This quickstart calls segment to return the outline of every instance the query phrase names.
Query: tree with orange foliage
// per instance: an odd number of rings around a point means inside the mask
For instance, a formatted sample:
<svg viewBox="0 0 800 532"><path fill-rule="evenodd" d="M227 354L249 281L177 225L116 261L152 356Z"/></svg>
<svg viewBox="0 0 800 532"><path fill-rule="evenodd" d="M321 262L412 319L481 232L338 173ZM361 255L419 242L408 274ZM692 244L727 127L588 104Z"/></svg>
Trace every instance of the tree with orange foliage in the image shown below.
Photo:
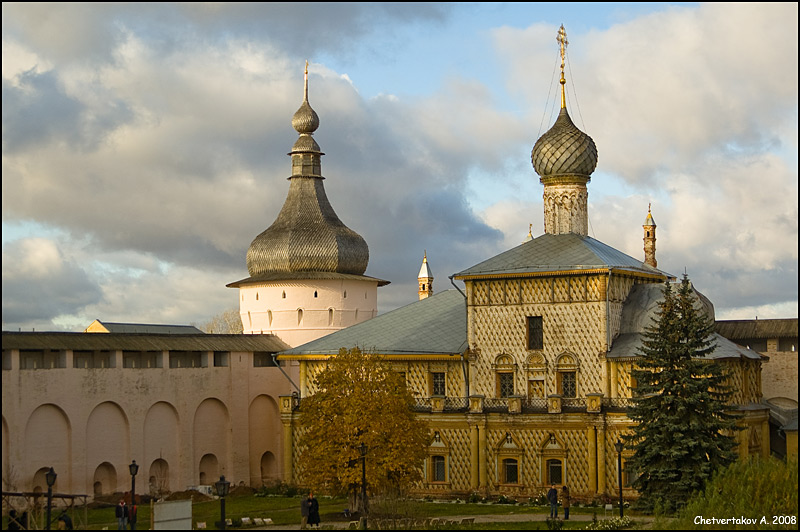
<svg viewBox="0 0 800 532"><path fill-rule="evenodd" d="M421 478L423 461L430 438L427 425L416 417L412 409L415 400L405 385L403 376L387 367L378 355L366 353L357 348L343 349L328 361L327 367L317 375L315 387L318 391L309 397L303 398L300 405L302 432L299 443L299 471L302 484L332 494L350 494L352 511L363 511L366 503L357 496L361 492L362 474L361 444L365 446L366 483L369 494L379 493L389 488L402 490Z"/></svg>

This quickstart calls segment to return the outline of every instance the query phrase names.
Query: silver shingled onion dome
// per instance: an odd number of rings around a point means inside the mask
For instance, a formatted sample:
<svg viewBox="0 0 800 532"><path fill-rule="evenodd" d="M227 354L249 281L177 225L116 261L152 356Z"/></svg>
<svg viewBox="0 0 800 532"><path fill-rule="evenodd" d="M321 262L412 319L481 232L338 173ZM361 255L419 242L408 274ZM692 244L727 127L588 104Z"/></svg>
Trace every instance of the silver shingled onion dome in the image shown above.
<svg viewBox="0 0 800 532"><path fill-rule="evenodd" d="M576 127L569 116L566 108L562 108L556 121L549 131L540 137L532 149L531 158L534 169L541 178L579 176L588 178L596 167L598 158L596 145L592 139Z"/></svg>
<svg viewBox="0 0 800 532"><path fill-rule="evenodd" d="M304 100L292 119L292 126L300 135L289 154L292 159L292 172L289 191L285 202L275 222L252 241L247 253L247 266L251 276L279 273L310 272L330 272L361 275L366 271L369 258L368 246L362 237L344 225L333 210L325 192L321 170L321 158L323 154L312 135L319 125L319 118L308 102L307 71L306 73Z"/></svg>

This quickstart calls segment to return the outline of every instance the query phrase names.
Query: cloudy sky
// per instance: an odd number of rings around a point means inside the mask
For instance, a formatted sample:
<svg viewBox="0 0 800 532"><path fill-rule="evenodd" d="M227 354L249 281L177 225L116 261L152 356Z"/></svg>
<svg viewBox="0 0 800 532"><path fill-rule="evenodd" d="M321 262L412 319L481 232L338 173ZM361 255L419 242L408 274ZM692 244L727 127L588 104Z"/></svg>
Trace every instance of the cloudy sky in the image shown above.
<svg viewBox="0 0 800 532"><path fill-rule="evenodd" d="M542 187L530 164L530 148L555 119L559 24L568 30L568 106L575 123L595 139L600 161L589 185L590 235L643 261L642 225L650 202L658 230L657 255L660 269L679 275L685 272L715 304L718 320L798 316L798 145L798 4L380 4L360 3L54 4L2 3L2 329L82 330L93 320L178 324L201 323L237 304L237 292L224 285L248 276L244 257L251 240L274 221L286 196L291 165L287 154L297 137L290 120L301 101L304 61L310 60L310 103L321 118L315 137L322 148L326 191L340 219L368 241L371 260L366 274L392 281L378 292L381 313L416 300L416 275L426 249L439 291L451 287L447 277L522 242L531 223L535 237L543 232Z"/></svg>

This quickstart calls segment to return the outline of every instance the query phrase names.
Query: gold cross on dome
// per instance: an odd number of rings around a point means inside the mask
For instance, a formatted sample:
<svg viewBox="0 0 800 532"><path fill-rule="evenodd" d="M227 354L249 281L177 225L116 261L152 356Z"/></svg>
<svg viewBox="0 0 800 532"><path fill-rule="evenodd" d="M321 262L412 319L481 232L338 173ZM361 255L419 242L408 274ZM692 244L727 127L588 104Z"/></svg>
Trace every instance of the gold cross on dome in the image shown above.
<svg viewBox="0 0 800 532"><path fill-rule="evenodd" d="M561 77L560 81L561 87L561 107L562 109L566 108L565 87L566 82L564 73L565 67L566 46L569 44L567 38L566 31L562 23L558 32L557 41L560 47L561 61Z"/></svg>
<svg viewBox="0 0 800 532"><path fill-rule="evenodd" d="M567 38L566 31L562 23L559 30L557 37L557 41L560 46L560 50L562 61L562 71L563 69L566 50L566 46L569 44Z"/></svg>

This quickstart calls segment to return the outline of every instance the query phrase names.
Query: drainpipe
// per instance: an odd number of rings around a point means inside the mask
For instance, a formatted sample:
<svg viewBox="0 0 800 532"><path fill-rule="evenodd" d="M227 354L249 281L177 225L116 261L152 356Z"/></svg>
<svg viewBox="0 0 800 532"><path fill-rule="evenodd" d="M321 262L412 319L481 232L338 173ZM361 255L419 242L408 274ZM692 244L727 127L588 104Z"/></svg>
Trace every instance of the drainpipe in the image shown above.
<svg viewBox="0 0 800 532"><path fill-rule="evenodd" d="M470 388L468 375L467 364L465 356L466 350L465 352L460 353L461 363L465 381L465 389L467 400L470 396ZM453 274L449 278L451 283L461 294L464 298L467 303L467 297L465 293L454 283ZM469 344L466 349L469 350Z"/></svg>
<svg viewBox="0 0 800 532"><path fill-rule="evenodd" d="M609 296L611 276L611 268L609 268L608 273L608 277L606 291L606 321L607 343L607 352L611 351L610 350L610 309Z"/></svg>
<svg viewBox="0 0 800 532"><path fill-rule="evenodd" d="M297 391L299 399L301 396L301 392L297 385L294 383L288 375L282 368L277 360L277 353L272 353L271 356L275 365L287 379Z"/></svg>

